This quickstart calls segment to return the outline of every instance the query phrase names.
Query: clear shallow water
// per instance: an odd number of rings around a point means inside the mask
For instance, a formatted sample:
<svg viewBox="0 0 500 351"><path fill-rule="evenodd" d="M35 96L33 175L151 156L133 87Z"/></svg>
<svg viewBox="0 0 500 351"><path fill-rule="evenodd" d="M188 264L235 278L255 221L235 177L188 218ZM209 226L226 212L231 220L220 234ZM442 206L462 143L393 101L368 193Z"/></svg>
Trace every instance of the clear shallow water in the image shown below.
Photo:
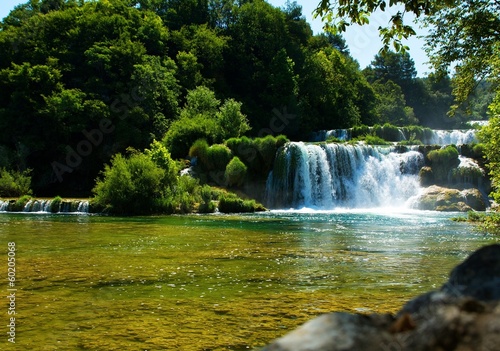
<svg viewBox="0 0 500 351"><path fill-rule="evenodd" d="M458 215L432 212L361 211L304 211L274 212L252 215L217 215L123 218L88 216L32 214L0 214L0 243L7 263L7 242L15 242L17 248L16 345L8 344L6 333L0 343L2 349L27 350L244 350L263 345L318 314L331 311L394 312L416 294L441 287L451 268L480 246L499 241L497 237L485 234L468 224L452 222L448 218ZM1 289L7 294L6 268ZM7 306L2 313L4 326L8 323Z"/></svg>

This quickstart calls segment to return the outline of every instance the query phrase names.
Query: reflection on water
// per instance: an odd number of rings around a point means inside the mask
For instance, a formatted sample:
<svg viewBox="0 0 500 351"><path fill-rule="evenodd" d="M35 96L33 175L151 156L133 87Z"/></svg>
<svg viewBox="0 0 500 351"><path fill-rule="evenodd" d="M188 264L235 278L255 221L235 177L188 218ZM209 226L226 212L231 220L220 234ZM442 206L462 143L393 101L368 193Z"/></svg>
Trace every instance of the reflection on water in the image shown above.
<svg viewBox="0 0 500 351"><path fill-rule="evenodd" d="M272 212L255 215L218 215L123 218L92 216L0 214L0 241L6 250L8 242L17 242L17 288L16 343L10 349L76 350L243 350L262 345L318 314L330 311L364 311L393 312L412 296L441 286L451 268L478 247L499 240L466 224L449 221L450 214L430 212L360 211L340 211L320 212L305 209L294 212Z"/></svg>

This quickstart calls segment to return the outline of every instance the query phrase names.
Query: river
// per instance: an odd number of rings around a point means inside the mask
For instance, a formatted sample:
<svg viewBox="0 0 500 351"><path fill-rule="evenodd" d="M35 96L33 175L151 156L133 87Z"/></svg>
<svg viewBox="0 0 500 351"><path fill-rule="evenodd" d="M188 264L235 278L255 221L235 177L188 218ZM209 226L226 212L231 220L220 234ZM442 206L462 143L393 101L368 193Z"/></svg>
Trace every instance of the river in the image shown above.
<svg viewBox="0 0 500 351"><path fill-rule="evenodd" d="M15 289L15 344L7 345L13 350L248 350L265 344L320 313L335 311L364 312L394 312L413 296L438 287L446 280L451 268L480 246L499 241L498 237L482 232L470 224L453 222L450 218L459 214L416 211L397 211L393 210L279 211L248 215L200 215L121 218L91 215L10 213L0 213L0 243L3 247L4 278L1 288L6 296L10 288ZM7 243L15 243L16 273L14 285L9 288L7 278ZM5 326L0 346L8 343L8 302L6 298L1 325Z"/></svg>

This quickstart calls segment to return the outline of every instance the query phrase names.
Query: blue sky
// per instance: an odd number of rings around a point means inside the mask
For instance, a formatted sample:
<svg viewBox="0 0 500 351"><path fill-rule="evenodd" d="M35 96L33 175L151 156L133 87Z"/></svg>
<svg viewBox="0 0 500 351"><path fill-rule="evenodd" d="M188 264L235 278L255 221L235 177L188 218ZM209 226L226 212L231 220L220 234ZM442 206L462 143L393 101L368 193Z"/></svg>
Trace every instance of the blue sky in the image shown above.
<svg viewBox="0 0 500 351"><path fill-rule="evenodd" d="M361 68L365 68L372 60L382 46L381 42L378 36L378 27L387 25L391 15L386 12L380 12L370 17L370 25L364 26L350 26L344 36L349 47L351 55L359 62ZM415 37L409 40L406 44L410 46L410 54L415 62L415 66L418 72L419 76L424 76L431 71L426 64L428 60L426 55L422 48L424 41ZM312 13L320 0L297 0L297 3L303 7L303 12L315 33L321 33L323 25L319 19L313 19ZM28 2L24 0L1 0L0 5L0 18L6 17L11 10L18 4ZM277 7L283 7L287 0L268 0L268 2ZM423 34L415 24L414 28L419 34Z"/></svg>

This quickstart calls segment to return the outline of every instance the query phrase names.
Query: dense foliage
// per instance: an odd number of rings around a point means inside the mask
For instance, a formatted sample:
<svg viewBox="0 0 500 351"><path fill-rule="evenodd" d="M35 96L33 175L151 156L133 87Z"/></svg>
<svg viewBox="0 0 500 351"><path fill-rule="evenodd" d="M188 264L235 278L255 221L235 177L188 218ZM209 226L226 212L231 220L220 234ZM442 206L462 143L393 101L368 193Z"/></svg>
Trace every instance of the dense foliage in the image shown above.
<svg viewBox="0 0 500 351"><path fill-rule="evenodd" d="M209 178L204 181L233 186L241 185L242 179L261 180L271 168L275 151L288 139L303 139L310 131L389 123L401 126L418 123L424 126L449 127L461 125L462 119L450 120L444 117L451 104L452 80L435 77L417 78L413 62L408 54L395 53L375 57L371 66L363 72L351 56L341 36L329 34L314 35L297 4L289 1L284 8L276 8L262 0L241 1L233 0L168 0L160 1L138 0L30 0L12 11L0 24L0 108L0 167L11 175L31 169L33 192L39 196L89 196L94 188L98 203L105 206L113 205L115 212L128 212L127 203L134 203L138 210L187 211L197 203L212 207L207 197L194 190L192 202L180 189L198 189L188 178L178 178L178 168L160 162L158 139L174 160L186 158L195 142L203 138L207 145L198 144L199 160ZM144 150L150 146L155 150L126 153L126 149Z"/></svg>
<svg viewBox="0 0 500 351"><path fill-rule="evenodd" d="M450 113L463 119L464 115L459 109L465 105L465 110L468 115L477 115L478 111L483 111L489 105L489 124L483 128L481 138L484 144L484 151L490 171L493 188L492 194L496 202L500 200L500 92L499 88L500 66L499 54L500 46L500 2L485 0L467 0L463 1L437 0L423 2L415 0L407 1L395 0L390 2L388 6L400 6L399 10L391 19L389 27L379 29L384 42L386 53L391 42L396 50L404 52L407 48L403 47L401 40L415 34L414 30L403 21L405 13L411 12L429 28L429 33L426 38L426 48L437 74L430 77L433 84L442 87L437 90L436 98L443 102L447 100L449 85L442 86L442 82L438 78L445 76L453 68L455 73L452 82L454 101ZM334 30L343 31L350 23L364 24L368 23L368 16L378 10L384 11L388 5L386 1L375 2L365 0L354 2L335 2L328 0L320 0L317 10L318 14L329 20ZM498 216L493 216L491 222L499 224Z"/></svg>

